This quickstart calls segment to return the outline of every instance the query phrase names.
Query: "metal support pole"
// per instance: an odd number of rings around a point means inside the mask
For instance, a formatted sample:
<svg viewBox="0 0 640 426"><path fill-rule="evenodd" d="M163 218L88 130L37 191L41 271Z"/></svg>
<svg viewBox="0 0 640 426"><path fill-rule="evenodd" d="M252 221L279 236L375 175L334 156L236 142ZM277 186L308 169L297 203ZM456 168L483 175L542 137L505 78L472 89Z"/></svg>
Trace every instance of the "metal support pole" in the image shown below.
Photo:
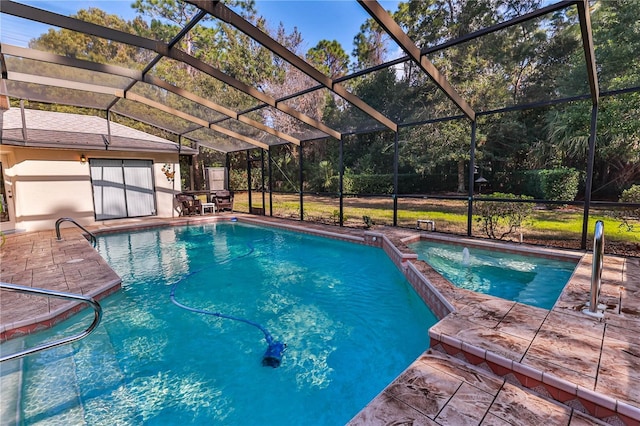
<svg viewBox="0 0 640 426"><path fill-rule="evenodd" d="M261 154L261 181L262 203L262 215L266 214L265 213L265 199L266 195L265 194L265 154L264 156L265 150L263 149L260 150Z"/></svg>
<svg viewBox="0 0 640 426"><path fill-rule="evenodd" d="M174 172L177 167L179 167L180 163L180 156L182 144L182 136L178 134L178 154L179 152L178 159L178 163L174 165ZM172 189L175 193L176 189L176 180L179 180L177 179L173 179L171 183L172 183ZM178 184L179 182L180 188L181 186L181 182L182 170L180 170L180 178ZM107 115L109 115L109 111L107 111ZM173 209L173 212L175 212L175 209ZM157 210L157 205L156 207L156 212ZM175 178L175 173L174 176Z"/></svg>
<svg viewBox="0 0 640 426"><path fill-rule="evenodd" d="M195 155L190 155L189 160L190 158L189 165L189 177L190 175L189 184L189 190L192 191L194 190L195 172L195 165L197 161L197 154L193 154ZM199 146L198 149L199 151Z"/></svg>
<svg viewBox="0 0 640 426"><path fill-rule="evenodd" d="M273 190L272 167L272 148L273 147L269 146L268 157L268 178L269 200L269 216L273 216Z"/></svg>
<svg viewBox="0 0 640 426"><path fill-rule="evenodd" d="M111 112L112 111L108 110L106 112L107 118L106 116L107 126L107 140L110 145L112 141L111 132Z"/></svg>
<svg viewBox="0 0 640 426"><path fill-rule="evenodd" d="M393 194L393 226L397 226L398 210L398 201L397 196L399 188L398 187L398 180L399 158L399 136L398 131L396 131L394 140L394 163Z"/></svg>
<svg viewBox="0 0 640 426"><path fill-rule="evenodd" d="M225 174L226 174L225 178L225 182L226 186L224 189L229 190L231 190L230 179L230 175L231 161L229 153L225 153L225 168L226 166Z"/></svg>
<svg viewBox="0 0 640 426"><path fill-rule="evenodd" d="M299 148L299 193L300 215L300 220L303 221L304 219L304 213L303 190L303 142L301 141Z"/></svg>
<svg viewBox="0 0 640 426"><path fill-rule="evenodd" d="M593 179L593 173L595 157L595 149L597 125L598 107L595 103L592 107L590 128L588 160L587 165L584 202L583 223L582 230L581 249L586 249L587 236L588 230L588 225Z"/></svg>
<svg viewBox="0 0 640 426"><path fill-rule="evenodd" d="M27 129L25 112L24 107L24 99L20 99L20 104L21 120L22 128L21 126L23 141L25 142L28 140Z"/></svg>
<svg viewBox="0 0 640 426"><path fill-rule="evenodd" d="M251 160L250 151L248 148L246 151L247 177L248 199L249 213L253 212L252 211L252 204L251 171Z"/></svg>
<svg viewBox="0 0 640 426"><path fill-rule="evenodd" d="M469 175L468 205L467 222L467 236L472 236L473 208L473 204L474 184L475 156L476 134L477 122L475 119L472 123L471 141L470 148Z"/></svg>
<svg viewBox="0 0 640 426"><path fill-rule="evenodd" d="M339 186L338 190L339 200L339 226L343 227L343 214L344 206L343 189L344 167L344 143L343 139L339 139Z"/></svg>

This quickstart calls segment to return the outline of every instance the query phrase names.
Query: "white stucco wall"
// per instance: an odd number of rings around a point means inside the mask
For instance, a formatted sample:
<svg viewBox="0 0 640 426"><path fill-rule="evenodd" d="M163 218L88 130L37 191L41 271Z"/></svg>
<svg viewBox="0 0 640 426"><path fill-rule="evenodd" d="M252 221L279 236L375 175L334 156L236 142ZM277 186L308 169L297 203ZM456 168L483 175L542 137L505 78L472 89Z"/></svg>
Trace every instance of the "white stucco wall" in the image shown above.
<svg viewBox="0 0 640 426"><path fill-rule="evenodd" d="M80 159L82 152L68 150L24 148L2 145L0 151L8 164L3 164L7 180L11 185L13 194L15 229L29 231L54 229L56 220L61 217L71 217L84 226L89 226L102 223L95 220L92 188L89 163L81 164ZM162 153L99 151L83 152L87 159L97 158L151 160L153 164L157 217L173 217L178 215L174 208L174 194L180 191L180 172L178 162L178 154ZM171 164L176 171L174 182L169 181L161 170L164 164Z"/></svg>

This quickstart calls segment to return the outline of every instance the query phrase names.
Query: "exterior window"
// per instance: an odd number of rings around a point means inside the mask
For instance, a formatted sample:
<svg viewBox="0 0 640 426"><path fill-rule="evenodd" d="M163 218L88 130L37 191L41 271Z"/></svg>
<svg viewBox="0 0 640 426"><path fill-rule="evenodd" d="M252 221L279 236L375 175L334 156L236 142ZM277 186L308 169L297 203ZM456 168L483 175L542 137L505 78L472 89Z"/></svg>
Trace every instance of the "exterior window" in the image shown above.
<svg viewBox="0 0 640 426"><path fill-rule="evenodd" d="M91 159L89 163L93 188L94 208L96 220L149 216L156 214L155 201L155 193L153 183L152 162L148 160L129 160Z"/></svg>

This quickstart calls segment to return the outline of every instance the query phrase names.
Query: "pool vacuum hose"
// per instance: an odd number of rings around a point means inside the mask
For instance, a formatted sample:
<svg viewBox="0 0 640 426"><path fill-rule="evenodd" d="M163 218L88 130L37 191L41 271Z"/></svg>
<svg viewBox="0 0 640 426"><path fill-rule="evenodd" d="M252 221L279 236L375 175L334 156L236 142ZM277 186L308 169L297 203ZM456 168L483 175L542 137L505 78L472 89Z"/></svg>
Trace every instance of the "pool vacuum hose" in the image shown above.
<svg viewBox="0 0 640 426"><path fill-rule="evenodd" d="M175 297L175 293L179 283L184 279L202 270L197 270L182 277L171 287L170 297L171 301L178 307L194 312L218 317L246 323L260 329L263 333L268 346L263 356L262 363L263 366L269 366L275 368L279 367L281 363L283 354L286 348L286 344L279 341L275 341L267 329L258 323L246 319L215 312L189 307L177 301ZM250 252L229 260L234 260L248 255L254 252L254 247L249 243Z"/></svg>
<svg viewBox="0 0 640 426"><path fill-rule="evenodd" d="M178 307L194 312L242 322L246 323L260 329L263 333L268 344L268 348L263 356L262 365L276 368L280 366L284 350L286 349L286 344L279 341L274 341L269 331L261 325L255 322L246 319L223 314L218 312L213 312L190 307L182 304L175 299L175 292L179 282L173 285L171 290L170 297L171 301Z"/></svg>

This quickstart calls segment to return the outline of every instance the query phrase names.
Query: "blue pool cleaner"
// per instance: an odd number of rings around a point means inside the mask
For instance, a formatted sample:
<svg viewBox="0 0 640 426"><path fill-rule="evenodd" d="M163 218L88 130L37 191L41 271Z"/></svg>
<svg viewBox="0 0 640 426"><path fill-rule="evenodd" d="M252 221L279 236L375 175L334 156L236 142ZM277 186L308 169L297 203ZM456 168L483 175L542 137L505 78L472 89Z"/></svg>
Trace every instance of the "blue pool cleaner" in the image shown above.
<svg viewBox="0 0 640 426"><path fill-rule="evenodd" d="M175 293L178 286L181 281L190 276L202 271L202 269L190 273L182 277L176 282L172 286L170 294L171 301L177 306L186 310L193 312L241 322L254 326L262 331L268 346L263 356L262 363L263 366L269 366L275 368L279 367L282 361L283 354L286 348L286 344L279 341L275 341L267 329L258 323L242 318L236 317L218 312L212 312L187 306L177 301L175 297ZM249 255L254 252L254 247L249 243L250 252L244 254L220 263L226 263Z"/></svg>
<svg viewBox="0 0 640 426"><path fill-rule="evenodd" d="M286 348L286 344L282 342L276 341L272 341L268 343L268 348L263 356L262 365L271 367L276 368L281 364L283 353Z"/></svg>

